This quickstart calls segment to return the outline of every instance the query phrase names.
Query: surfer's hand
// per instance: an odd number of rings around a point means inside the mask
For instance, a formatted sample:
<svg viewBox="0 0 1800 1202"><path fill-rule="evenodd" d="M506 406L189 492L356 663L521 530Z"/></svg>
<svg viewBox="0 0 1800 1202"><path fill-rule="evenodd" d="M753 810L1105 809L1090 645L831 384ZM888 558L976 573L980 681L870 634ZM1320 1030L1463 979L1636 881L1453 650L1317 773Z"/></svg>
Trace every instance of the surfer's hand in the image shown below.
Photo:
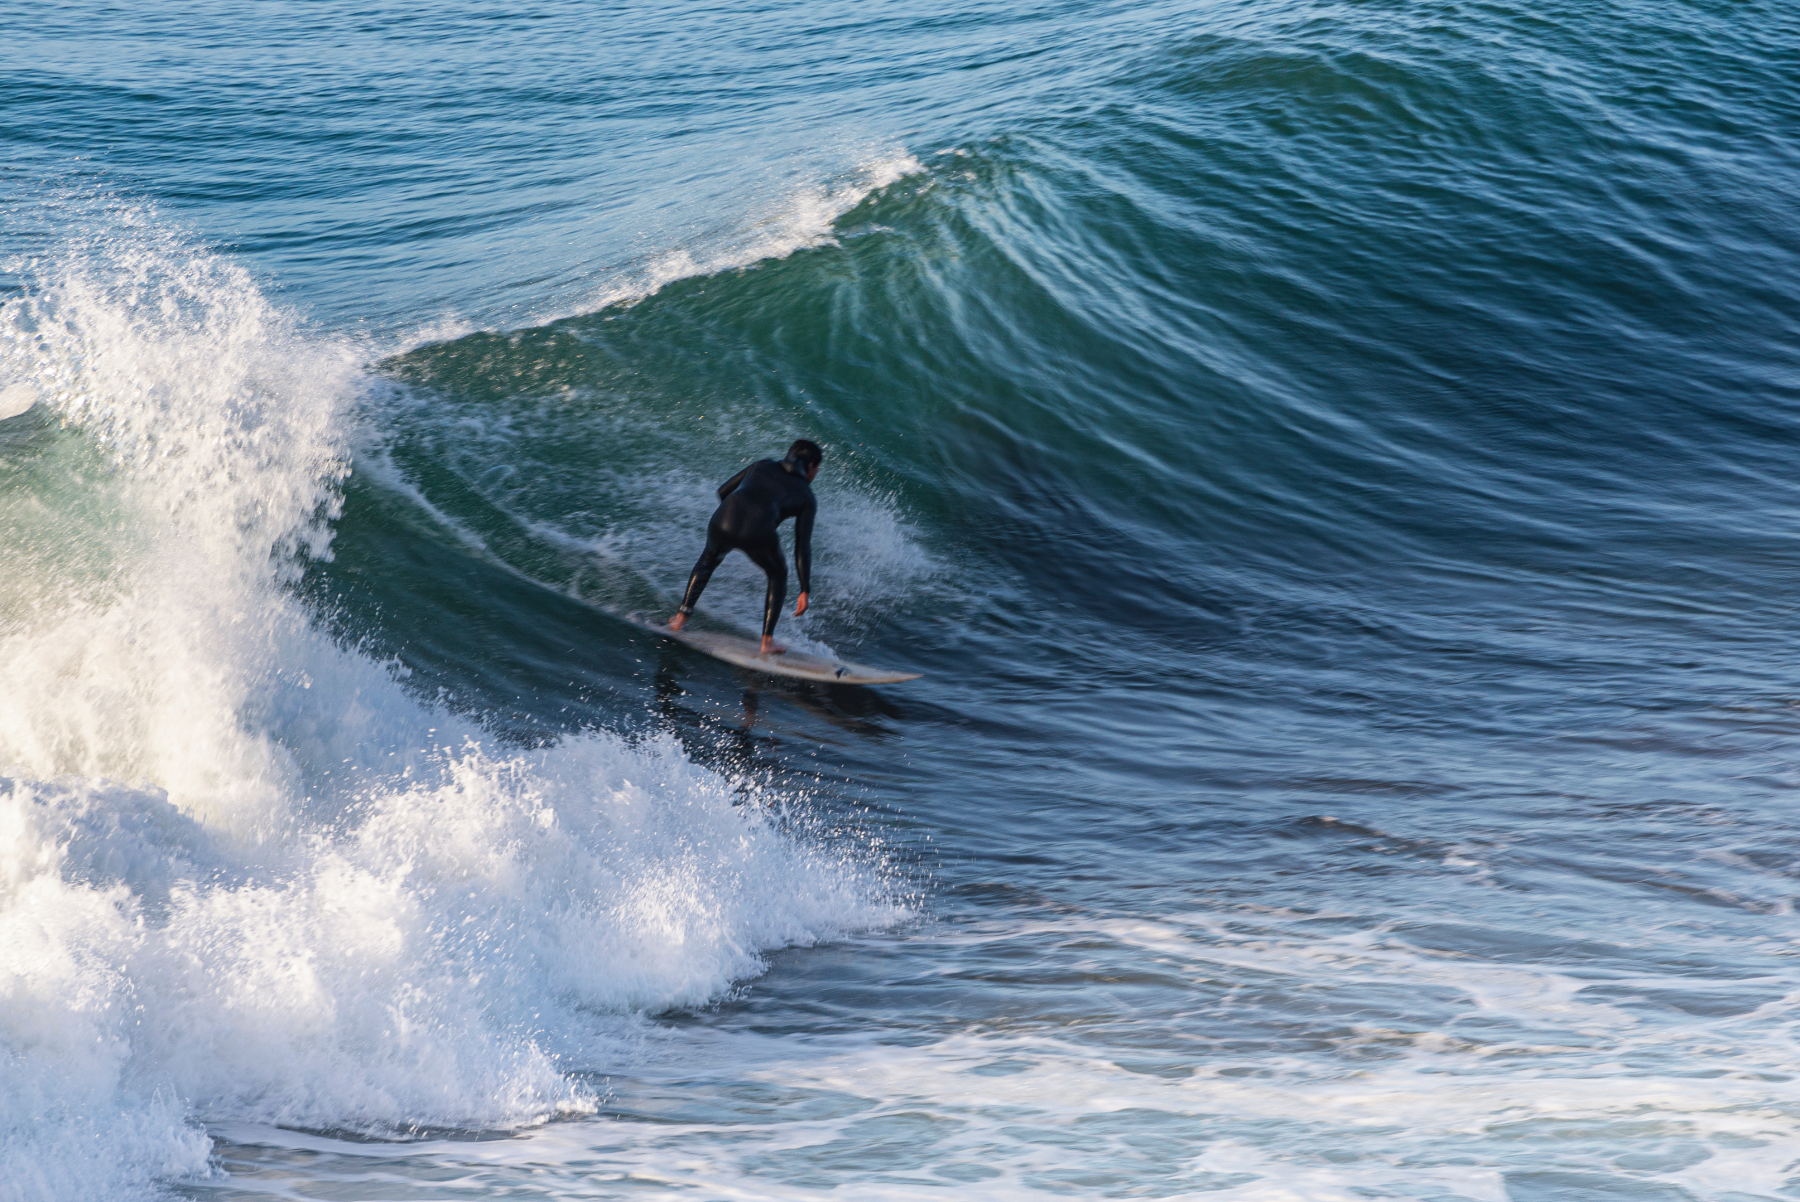
<svg viewBox="0 0 1800 1202"><path fill-rule="evenodd" d="M670 618L667 624L667 628L672 631L679 631L685 626L687 619L687 615L678 612Z"/></svg>
<svg viewBox="0 0 1800 1202"><path fill-rule="evenodd" d="M809 602L809 593L803 592L798 596L794 612L794 616L798 617L806 612Z"/></svg>

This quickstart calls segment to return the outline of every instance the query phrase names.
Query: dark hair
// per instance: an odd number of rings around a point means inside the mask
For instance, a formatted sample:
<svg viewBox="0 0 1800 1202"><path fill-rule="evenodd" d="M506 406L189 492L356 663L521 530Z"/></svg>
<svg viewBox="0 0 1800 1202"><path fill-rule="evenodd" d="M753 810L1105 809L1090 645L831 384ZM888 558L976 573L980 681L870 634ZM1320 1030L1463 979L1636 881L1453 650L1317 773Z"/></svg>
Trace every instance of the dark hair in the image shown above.
<svg viewBox="0 0 1800 1202"><path fill-rule="evenodd" d="M792 444L786 455L786 461L805 468L815 466L822 462L823 454L822 449L815 443L806 439L799 439Z"/></svg>

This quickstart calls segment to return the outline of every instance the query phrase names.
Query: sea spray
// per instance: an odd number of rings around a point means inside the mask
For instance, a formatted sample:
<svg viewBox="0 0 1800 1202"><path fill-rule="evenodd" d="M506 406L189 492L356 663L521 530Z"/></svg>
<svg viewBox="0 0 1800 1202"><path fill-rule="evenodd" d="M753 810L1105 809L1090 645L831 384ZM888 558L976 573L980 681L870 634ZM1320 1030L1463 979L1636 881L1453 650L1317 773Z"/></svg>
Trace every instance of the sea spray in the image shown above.
<svg viewBox="0 0 1800 1202"><path fill-rule="evenodd" d="M6 508L7 605L0 617L0 761L42 777L68 773L151 779L212 822L243 829L280 820L299 765L293 743L257 717L309 685L308 663L333 659L287 591L306 558L327 555L338 485L347 469L344 410L355 376L347 348L309 343L238 267L189 248L140 209L121 209L108 235L76 243L49 265L43 287L6 307L9 368L32 381L66 429L81 436L56 440L29 468L28 485ZM323 718L353 698L320 699L305 707Z"/></svg>

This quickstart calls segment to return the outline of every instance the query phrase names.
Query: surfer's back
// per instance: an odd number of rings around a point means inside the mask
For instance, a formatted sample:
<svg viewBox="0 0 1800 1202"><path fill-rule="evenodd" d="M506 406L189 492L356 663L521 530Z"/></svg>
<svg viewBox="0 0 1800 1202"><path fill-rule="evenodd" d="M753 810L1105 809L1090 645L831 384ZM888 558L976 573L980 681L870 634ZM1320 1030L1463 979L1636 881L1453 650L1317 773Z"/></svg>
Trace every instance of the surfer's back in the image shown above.
<svg viewBox="0 0 1800 1202"><path fill-rule="evenodd" d="M784 520L812 512L817 506L811 488L803 477L787 470L781 462L764 458L751 464L719 489L721 501L715 520L722 529L738 537L772 531Z"/></svg>

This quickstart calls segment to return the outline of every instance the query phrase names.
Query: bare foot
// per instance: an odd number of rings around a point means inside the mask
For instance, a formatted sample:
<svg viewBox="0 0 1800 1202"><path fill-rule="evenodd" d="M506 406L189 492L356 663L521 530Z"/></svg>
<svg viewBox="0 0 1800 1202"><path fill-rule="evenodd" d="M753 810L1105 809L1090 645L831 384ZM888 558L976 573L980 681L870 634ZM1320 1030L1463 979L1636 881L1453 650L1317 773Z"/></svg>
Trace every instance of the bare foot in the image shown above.
<svg viewBox="0 0 1800 1202"><path fill-rule="evenodd" d="M775 644L771 636L764 636L761 642L759 655L784 654L788 650L787 646Z"/></svg>
<svg viewBox="0 0 1800 1202"><path fill-rule="evenodd" d="M685 625L687 621L687 615L678 612L668 620L667 627L670 631L680 631Z"/></svg>

